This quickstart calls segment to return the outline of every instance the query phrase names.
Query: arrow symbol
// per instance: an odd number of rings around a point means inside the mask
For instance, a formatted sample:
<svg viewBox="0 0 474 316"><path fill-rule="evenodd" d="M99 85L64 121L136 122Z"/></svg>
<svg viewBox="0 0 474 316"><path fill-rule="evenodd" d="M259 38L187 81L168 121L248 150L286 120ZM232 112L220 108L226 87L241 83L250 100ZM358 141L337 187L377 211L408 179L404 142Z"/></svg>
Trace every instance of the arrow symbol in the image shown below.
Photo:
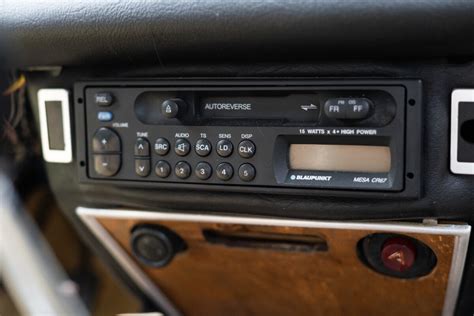
<svg viewBox="0 0 474 316"><path fill-rule="evenodd" d="M101 139L103 140L101 141L103 145L106 145L107 144L107 140L104 138L105 139Z"/></svg>
<svg viewBox="0 0 474 316"><path fill-rule="evenodd" d="M143 166L139 166L139 169L142 173L144 171L145 167Z"/></svg>
<svg viewBox="0 0 474 316"><path fill-rule="evenodd" d="M404 252L398 251L400 252L395 252L388 257L388 259L397 261L399 263L402 265L405 265L405 257L403 253Z"/></svg>
<svg viewBox="0 0 474 316"><path fill-rule="evenodd" d="M138 148L140 149L144 149L144 148L143 144L139 144Z"/></svg>
<svg viewBox="0 0 474 316"><path fill-rule="evenodd" d="M311 103L310 105L301 105L300 108L305 111L314 110L318 109L317 108L317 106Z"/></svg>

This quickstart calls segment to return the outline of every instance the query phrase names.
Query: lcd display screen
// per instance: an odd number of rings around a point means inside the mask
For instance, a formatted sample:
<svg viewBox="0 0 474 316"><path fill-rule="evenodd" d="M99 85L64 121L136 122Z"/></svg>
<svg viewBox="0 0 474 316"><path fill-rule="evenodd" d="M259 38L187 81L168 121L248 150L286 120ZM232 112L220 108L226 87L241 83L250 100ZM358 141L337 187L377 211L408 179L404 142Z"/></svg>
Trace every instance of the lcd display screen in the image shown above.
<svg viewBox="0 0 474 316"><path fill-rule="evenodd" d="M347 172L382 173L386 173L390 171L391 167L391 160L390 147L386 146L350 145L320 144L291 144L289 148L289 165L290 169L295 170L322 171Z"/></svg>

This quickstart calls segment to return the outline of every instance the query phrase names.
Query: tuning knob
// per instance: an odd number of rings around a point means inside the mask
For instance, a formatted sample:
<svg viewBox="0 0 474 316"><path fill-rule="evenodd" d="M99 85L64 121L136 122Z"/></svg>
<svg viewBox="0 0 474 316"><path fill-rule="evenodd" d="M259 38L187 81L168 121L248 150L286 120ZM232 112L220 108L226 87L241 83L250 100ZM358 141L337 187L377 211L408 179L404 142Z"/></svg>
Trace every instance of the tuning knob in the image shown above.
<svg viewBox="0 0 474 316"><path fill-rule="evenodd" d="M163 102L161 106L161 112L163 116L170 119L177 118L185 113L187 108L187 104L181 99L168 99Z"/></svg>

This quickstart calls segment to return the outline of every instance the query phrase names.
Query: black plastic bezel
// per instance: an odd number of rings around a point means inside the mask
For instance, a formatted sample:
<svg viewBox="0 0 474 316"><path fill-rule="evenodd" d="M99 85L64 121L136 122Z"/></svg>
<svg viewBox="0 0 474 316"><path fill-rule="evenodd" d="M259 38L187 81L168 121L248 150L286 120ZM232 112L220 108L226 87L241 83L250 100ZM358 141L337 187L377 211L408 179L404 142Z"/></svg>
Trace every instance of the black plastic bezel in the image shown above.
<svg viewBox="0 0 474 316"><path fill-rule="evenodd" d="M298 195L363 197L382 198L418 198L421 193L420 183L421 171L421 140L422 134L421 117L422 109L421 80L361 80L357 79L345 80L293 80L289 79L275 80L240 80L236 79L210 80L170 80L156 79L148 81L93 81L76 83L74 89L74 97L76 128L77 141L76 146L77 162L79 166L79 175L81 183L100 183L131 187L144 187L225 191ZM395 191L372 191L355 187L348 189L309 188L299 187L292 188L284 187L250 186L246 183L241 185L215 184L211 185L181 182L161 182L127 181L112 179L91 179L86 172L89 158L86 141L89 138L81 136L86 134L85 89L89 87L140 87L147 88L160 86L167 88L178 87L182 88L203 87L248 88L271 87L275 89L293 87L303 87L320 86L330 88L335 86L353 88L377 86L385 87L398 86L405 88L405 105L404 160L400 165L404 165L404 170L401 172L404 184L402 188Z"/></svg>

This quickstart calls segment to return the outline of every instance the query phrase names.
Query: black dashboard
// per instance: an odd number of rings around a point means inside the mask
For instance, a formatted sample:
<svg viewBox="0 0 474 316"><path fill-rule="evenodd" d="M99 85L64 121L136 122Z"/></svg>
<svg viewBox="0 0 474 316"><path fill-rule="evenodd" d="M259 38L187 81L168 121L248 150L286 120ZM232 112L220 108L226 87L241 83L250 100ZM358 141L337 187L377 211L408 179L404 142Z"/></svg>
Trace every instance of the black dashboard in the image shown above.
<svg viewBox="0 0 474 316"><path fill-rule="evenodd" d="M233 2L185 0L150 3L145 1L67 1L57 2L6 1L0 13L0 69L22 72L28 83L26 93L42 147L48 181L59 204L85 240L121 271L108 253L95 240L76 214L77 207L134 209L170 213L268 217L286 219L343 221L436 221L473 223L474 145L474 112L469 107L474 101L474 1L239 1ZM474 245L471 239L457 309L459 315L472 314L474 307L470 299L474 283ZM323 150L325 155L319 160L305 158ZM47 122L55 116L62 124Z"/></svg>
<svg viewBox="0 0 474 316"><path fill-rule="evenodd" d="M324 76L325 81L343 77L347 80L366 80L359 77L372 78L369 69L373 71L372 75L382 80L407 80L399 78L413 78L412 82L422 82L422 96L417 96L417 104L411 107L405 99L403 106L424 113L421 119L415 117L412 125L416 132L409 131L402 137L413 142L412 149L402 151L421 159L421 166L417 167L417 159L409 159L408 163L415 164L406 173L412 172L416 178L410 180L405 173L405 167L400 168L404 175L404 183L415 182L411 199L400 198L400 193L374 192L370 190L353 194L346 190L329 190L322 188L313 189L312 194L281 194L255 192L245 194L224 188L222 192L203 190L203 186L186 188L186 199L182 199L182 193L169 188L157 191L153 188L161 186L156 175L153 187L144 182L140 187L134 182L123 182L118 186L102 186L81 172L80 159L74 166L57 164L48 167L53 169L51 180L53 185L58 174L58 189L84 192L80 195L92 203L127 204L153 208L159 200L160 208L178 208L190 211L202 209L201 201L205 201L206 209L211 211L242 212L243 208L248 212L264 215L294 216L310 218L354 219L363 218L422 218L426 217L469 218L471 193L470 184L473 180L468 175L456 175L450 172L450 128L450 95L452 90L467 85L466 81L472 74L470 63L459 65L440 60L437 65L419 63L395 65L351 64L346 71L337 70L330 65L311 65L313 72ZM55 77L42 73L32 73L29 78L31 85L30 95L35 97L39 89L55 86L72 90L78 78L83 82L88 74L76 69L64 69L60 77ZM285 73L282 68L275 74L271 66L263 73L264 66L254 66L260 68L259 74L268 77L279 75L273 80L293 74L300 79L310 68L303 66L295 67L287 66ZM100 124L95 110L87 113L95 125L87 125L89 138L77 137L79 143L78 154L84 155L92 150L85 145L92 145L92 135ZM132 155L137 129L127 135L127 158L132 163ZM81 116L83 103L77 112L80 124L71 131L83 134L86 130ZM232 68L226 67L224 71L215 65L216 74L228 78ZM147 85L155 85L165 79L154 80L146 77ZM129 176L142 180L134 173L134 167L128 167ZM317 82L321 77L305 77L304 81ZM159 137L156 132L149 141L151 147ZM145 77L133 77L142 87ZM192 152L193 163L197 163L200 156ZM358 77L351 77L349 72L360 72ZM171 77L173 83L187 81ZM242 201L238 205L228 202L236 200ZM181 182L189 183L191 179L198 180L192 177ZM216 183L227 183L214 177ZM172 151L176 163L179 156ZM213 148L217 143L217 139L212 139ZM236 164L242 163L245 159L239 158ZM273 156L273 148L266 153ZM248 78L249 73L239 73ZM243 184L236 176L236 183ZM275 130L275 126L269 126L269 130ZM114 181L113 176L105 181ZM156 161L160 156L154 153ZM70 175L64 180L64 174ZM443 77L437 76L442 71ZM213 155L219 157L214 150ZM217 80L213 77L207 80Z"/></svg>

